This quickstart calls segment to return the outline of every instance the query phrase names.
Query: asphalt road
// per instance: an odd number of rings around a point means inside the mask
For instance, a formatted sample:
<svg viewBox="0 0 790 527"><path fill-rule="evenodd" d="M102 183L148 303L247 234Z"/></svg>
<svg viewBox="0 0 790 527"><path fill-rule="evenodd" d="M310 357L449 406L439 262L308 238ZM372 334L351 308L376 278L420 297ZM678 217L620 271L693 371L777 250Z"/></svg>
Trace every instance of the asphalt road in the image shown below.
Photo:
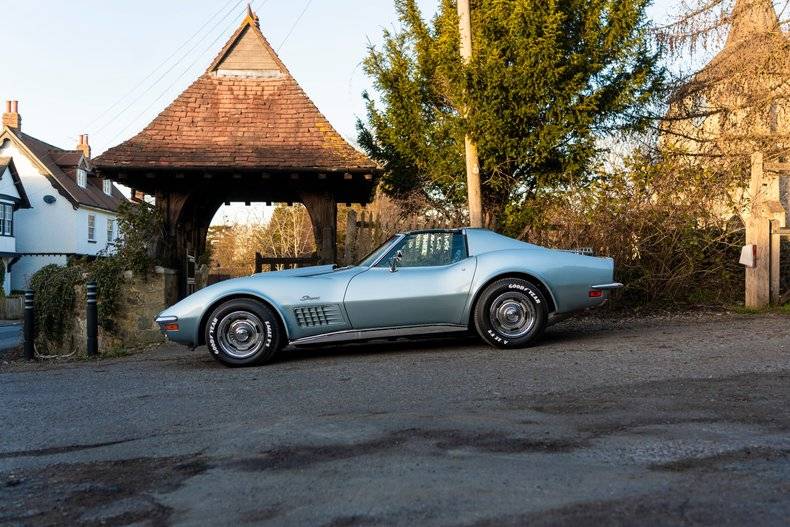
<svg viewBox="0 0 790 527"><path fill-rule="evenodd" d="M315 525L787 525L790 508L790 318L723 315L609 322L591 319L565 323L550 330L539 347L518 351L494 351L474 340L365 345L292 352L270 366L230 370L213 362L203 349L192 352L171 346L121 359L51 365L5 365L0 376L0 525L225 525L238 524Z"/></svg>

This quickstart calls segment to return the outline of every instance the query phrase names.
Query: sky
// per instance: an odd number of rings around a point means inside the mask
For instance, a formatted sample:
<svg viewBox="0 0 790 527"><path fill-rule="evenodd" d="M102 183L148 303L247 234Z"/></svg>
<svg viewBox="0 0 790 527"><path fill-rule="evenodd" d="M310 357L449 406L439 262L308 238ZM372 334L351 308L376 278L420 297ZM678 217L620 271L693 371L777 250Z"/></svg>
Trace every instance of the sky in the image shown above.
<svg viewBox="0 0 790 527"><path fill-rule="evenodd" d="M18 99L23 131L63 148L74 148L80 134L88 133L94 156L136 134L203 72L245 16L246 0L0 0L0 33L4 42L3 62L0 71L0 101ZM371 85L360 66L369 43L380 43L383 28L393 28L396 21L393 0L255 0L250 3L259 17L262 30L296 79L337 130L349 141L354 142L356 118L365 116L361 93ZM243 221L246 216L258 218L266 214L266 209L235 206L221 209L214 222ZM656 0L649 13L655 21L665 21L679 0ZM434 13L438 0L417 0L424 13Z"/></svg>

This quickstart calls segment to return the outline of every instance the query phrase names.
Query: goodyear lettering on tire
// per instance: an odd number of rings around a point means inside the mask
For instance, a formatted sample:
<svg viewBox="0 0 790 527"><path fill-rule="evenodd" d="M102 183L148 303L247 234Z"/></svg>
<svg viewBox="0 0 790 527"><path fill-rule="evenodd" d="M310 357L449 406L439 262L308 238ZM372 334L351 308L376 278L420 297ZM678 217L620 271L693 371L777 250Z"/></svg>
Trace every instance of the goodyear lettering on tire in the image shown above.
<svg viewBox="0 0 790 527"><path fill-rule="evenodd" d="M216 316L212 321L210 325L209 334L209 343L211 350L215 355L219 355L219 350L216 344L215 332L217 324L219 320Z"/></svg>
<svg viewBox="0 0 790 527"><path fill-rule="evenodd" d="M272 333L271 322L267 320L268 321L264 321L264 323L266 330L266 340L264 346L264 348L269 348L272 342Z"/></svg>
<svg viewBox="0 0 790 527"><path fill-rule="evenodd" d="M512 283L508 285L508 289L517 289L530 295L530 296L537 304L541 304L541 301L537 294L530 288L516 283Z"/></svg>

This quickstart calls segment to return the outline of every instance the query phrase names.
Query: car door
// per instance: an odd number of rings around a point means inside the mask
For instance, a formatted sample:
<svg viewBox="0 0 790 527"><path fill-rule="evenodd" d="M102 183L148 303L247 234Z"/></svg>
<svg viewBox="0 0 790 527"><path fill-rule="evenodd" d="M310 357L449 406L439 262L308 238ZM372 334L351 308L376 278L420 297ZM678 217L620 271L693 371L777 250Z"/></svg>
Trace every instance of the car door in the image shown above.
<svg viewBox="0 0 790 527"><path fill-rule="evenodd" d="M408 234L376 265L352 278L345 295L345 306L352 328L363 329L438 324L462 324L461 316L470 291L476 265L476 258L468 257L464 235L458 231L429 231ZM398 253L402 255L394 273L390 267L391 259Z"/></svg>

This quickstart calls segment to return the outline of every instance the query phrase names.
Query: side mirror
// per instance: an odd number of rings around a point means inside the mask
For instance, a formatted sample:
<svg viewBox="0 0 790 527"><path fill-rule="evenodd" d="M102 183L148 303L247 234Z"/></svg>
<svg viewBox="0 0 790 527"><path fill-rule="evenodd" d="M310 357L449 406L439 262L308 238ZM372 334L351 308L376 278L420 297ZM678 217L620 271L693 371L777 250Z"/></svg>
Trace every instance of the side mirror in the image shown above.
<svg viewBox="0 0 790 527"><path fill-rule="evenodd" d="M395 272L397 271L397 267L401 260L403 255L402 256L402 251L399 250L394 257L391 258L390 263L390 272Z"/></svg>

